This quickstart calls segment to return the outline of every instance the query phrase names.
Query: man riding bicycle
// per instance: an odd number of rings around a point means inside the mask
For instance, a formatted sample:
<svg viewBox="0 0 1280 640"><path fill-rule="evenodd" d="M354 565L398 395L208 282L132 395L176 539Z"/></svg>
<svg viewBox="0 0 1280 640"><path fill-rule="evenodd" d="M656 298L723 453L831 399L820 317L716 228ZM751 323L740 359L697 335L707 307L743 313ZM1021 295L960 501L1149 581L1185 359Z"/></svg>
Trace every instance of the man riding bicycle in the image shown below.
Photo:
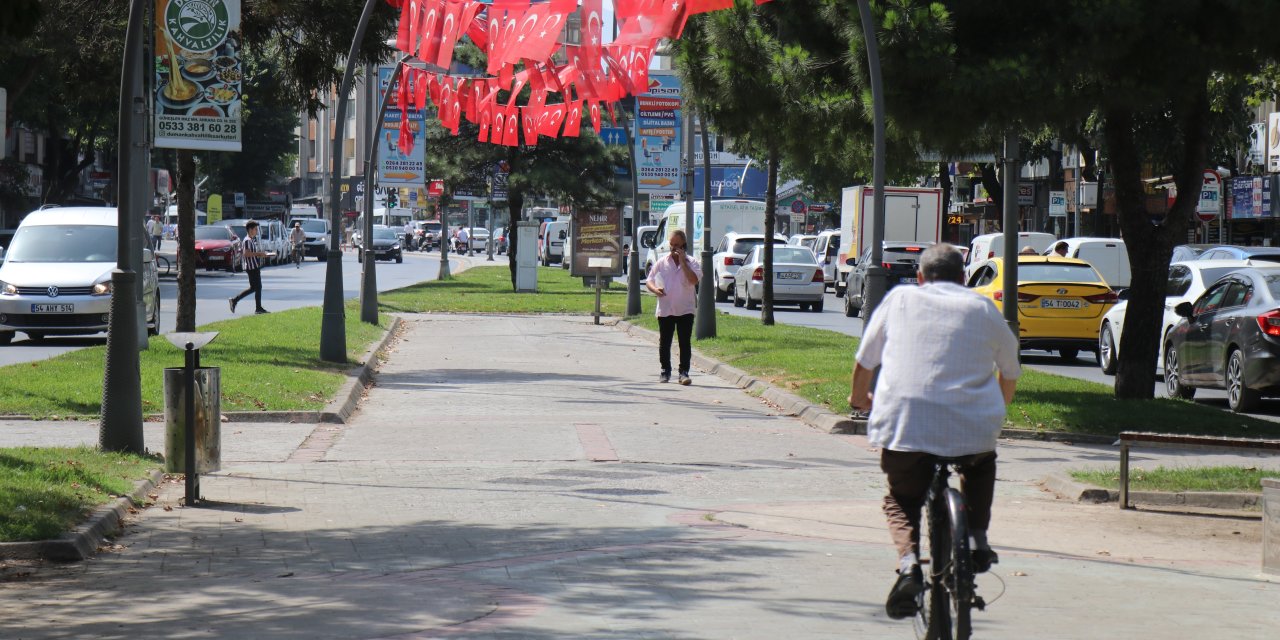
<svg viewBox="0 0 1280 640"><path fill-rule="evenodd" d="M963 286L964 262L956 247L939 243L923 252L918 269L919 287L895 287L884 299L867 323L856 357L851 384L850 407L869 412L868 441L881 447L881 469L887 474L888 492L882 504L899 558L898 576L886 602L886 613L896 620L916 614L916 598L924 589L919 552L921 510L939 457L955 458L968 511L974 572L983 573L999 560L986 539L996 475L996 442L1020 374L1018 341L993 303ZM870 388L878 368L874 398Z"/></svg>
<svg viewBox="0 0 1280 640"><path fill-rule="evenodd" d="M303 246L306 239L305 233L301 225L300 221L295 221L289 235L289 240L291 247L291 256L295 262L295 266L299 269L303 256Z"/></svg>

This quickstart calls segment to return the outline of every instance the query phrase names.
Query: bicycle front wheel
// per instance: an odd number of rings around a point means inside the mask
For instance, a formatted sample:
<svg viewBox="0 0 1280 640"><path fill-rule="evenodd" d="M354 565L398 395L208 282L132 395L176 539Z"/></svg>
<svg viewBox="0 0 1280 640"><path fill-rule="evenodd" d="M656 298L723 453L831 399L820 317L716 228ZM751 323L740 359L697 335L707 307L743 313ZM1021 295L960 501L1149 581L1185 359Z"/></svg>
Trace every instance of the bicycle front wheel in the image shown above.
<svg viewBox="0 0 1280 640"><path fill-rule="evenodd" d="M946 494L952 561L947 583L954 622L954 640L969 640L971 633L971 620L970 616L974 598L974 578L967 520L967 509L962 494L954 488L948 487Z"/></svg>

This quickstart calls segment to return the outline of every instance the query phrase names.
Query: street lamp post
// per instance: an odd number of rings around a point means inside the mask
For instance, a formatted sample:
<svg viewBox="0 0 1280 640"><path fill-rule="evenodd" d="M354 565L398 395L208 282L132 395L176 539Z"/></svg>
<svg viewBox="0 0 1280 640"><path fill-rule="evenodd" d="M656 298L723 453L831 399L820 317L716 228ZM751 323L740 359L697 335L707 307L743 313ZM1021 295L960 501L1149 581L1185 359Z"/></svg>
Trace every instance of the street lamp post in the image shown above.
<svg viewBox="0 0 1280 640"><path fill-rule="evenodd" d="M366 0L347 56L344 74L339 90L330 161L332 165L330 169L331 177L328 202L332 230L326 263L326 276L323 300L320 345L320 358L326 362L344 363L347 359L344 304L343 304L341 250L339 244L338 231L341 222L339 182L343 155L342 144L344 140L348 100L358 53L365 36L370 18L377 0Z"/></svg>
<svg viewBox="0 0 1280 640"><path fill-rule="evenodd" d="M882 266L885 213L885 114L880 62L874 23L868 0L859 0L858 4L867 52L873 107L873 218L870 263L867 269L867 291L862 313L864 319L869 319L884 296L886 289L886 272Z"/></svg>
<svg viewBox="0 0 1280 640"><path fill-rule="evenodd" d="M376 144L378 130L382 127L394 86L400 75L403 66L410 56L404 55L397 61L391 75L386 92L383 94L378 113L369 130L370 142L364 171L366 196L362 202L364 211L363 249L365 258L362 262L361 301L361 321L376 325L378 321L378 311L376 269L376 260L372 259L372 236L374 199L374 180L376 172L378 149L380 145ZM369 85L370 91L373 85L371 76ZM406 108L402 117L408 117Z"/></svg>
<svg viewBox="0 0 1280 640"><path fill-rule="evenodd" d="M1003 250L1006 257L1002 283L1003 295L1003 315L1014 336L1019 336L1018 307L1017 303L1018 261L1018 167L1019 143L1017 133L1009 130L1005 135L1002 177L1003 183Z"/></svg>
<svg viewBox="0 0 1280 640"><path fill-rule="evenodd" d="M139 328L140 316L136 302L138 274L133 268L133 254L136 250L138 212L144 210L147 202L146 189L147 114L143 86L143 57L146 0L131 0L129 13L120 86L118 164L122 172L117 205L117 267L112 273L112 288L99 437L100 447L105 450L144 453L144 448L139 351Z"/></svg>
<svg viewBox="0 0 1280 640"><path fill-rule="evenodd" d="M642 248L638 230L640 211L638 205L639 198L638 191L638 177L632 131L636 122L633 109L632 117L624 128L628 153L630 170L632 181L631 197L632 209L632 220L631 229L632 245L629 260L627 284L627 299L626 316L637 316L642 312L640 285L640 267L639 255Z"/></svg>
<svg viewBox="0 0 1280 640"><path fill-rule="evenodd" d="M701 136L704 158L703 164L704 176L703 203L704 207L703 226L703 238L701 258L702 279L699 290L698 307L696 316L695 335L697 339L716 338L715 298L717 287L712 261L711 232L711 219L712 213L710 187L710 150L708 124L704 116L702 124Z"/></svg>

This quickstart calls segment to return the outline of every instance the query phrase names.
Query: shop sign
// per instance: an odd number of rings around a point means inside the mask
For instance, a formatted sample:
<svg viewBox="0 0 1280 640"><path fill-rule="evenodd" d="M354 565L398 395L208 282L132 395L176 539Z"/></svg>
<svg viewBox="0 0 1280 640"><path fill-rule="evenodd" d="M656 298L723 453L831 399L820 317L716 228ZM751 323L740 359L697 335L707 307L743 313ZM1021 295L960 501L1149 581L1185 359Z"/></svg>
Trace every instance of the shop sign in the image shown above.
<svg viewBox="0 0 1280 640"><path fill-rule="evenodd" d="M1033 206L1035 203L1035 187L1033 183L1019 183L1018 188L1018 206Z"/></svg>
<svg viewBox="0 0 1280 640"><path fill-rule="evenodd" d="M571 276L578 277L600 275L614 277L622 275L622 212L616 208L606 208L601 210L587 210L581 209L572 213L571 238L572 247Z"/></svg>
<svg viewBox="0 0 1280 640"><path fill-rule="evenodd" d="M1221 211L1222 199L1222 181L1216 172L1211 170L1204 170L1203 179L1196 211L1201 221L1209 221L1217 218Z"/></svg>
<svg viewBox="0 0 1280 640"><path fill-rule="evenodd" d="M241 111L243 70L240 55L240 0L155 0L156 15L153 128L156 147L237 152L241 150Z"/></svg>
<svg viewBox="0 0 1280 640"><path fill-rule="evenodd" d="M1257 219L1266 217L1270 217L1270 181L1260 177L1242 177L1231 180L1231 194L1230 219L1235 220Z"/></svg>
<svg viewBox="0 0 1280 640"><path fill-rule="evenodd" d="M641 193L652 193L677 187L681 176L682 160L680 145L682 126L681 118L682 94L680 80L676 75L654 73L650 75L650 83L648 92L636 96L636 111L637 131L633 140L635 161L637 168L637 190Z"/></svg>
<svg viewBox="0 0 1280 640"><path fill-rule="evenodd" d="M1273 112L1268 115L1268 119L1266 149L1267 171L1273 173L1280 172L1280 113Z"/></svg>

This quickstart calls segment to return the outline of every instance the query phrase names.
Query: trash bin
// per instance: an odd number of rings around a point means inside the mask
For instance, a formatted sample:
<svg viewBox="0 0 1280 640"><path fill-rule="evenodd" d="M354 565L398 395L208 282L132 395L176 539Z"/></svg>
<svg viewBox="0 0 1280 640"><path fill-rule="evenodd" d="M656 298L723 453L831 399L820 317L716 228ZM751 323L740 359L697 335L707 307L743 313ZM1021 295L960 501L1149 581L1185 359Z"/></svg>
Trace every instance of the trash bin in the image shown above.
<svg viewBox="0 0 1280 640"><path fill-rule="evenodd" d="M195 380L195 443L196 473L219 471L221 462L220 437L220 367L198 367L194 370ZM185 411L186 403L184 378L187 370L183 367L165 368L163 380L165 427L165 471L171 473L185 473Z"/></svg>

